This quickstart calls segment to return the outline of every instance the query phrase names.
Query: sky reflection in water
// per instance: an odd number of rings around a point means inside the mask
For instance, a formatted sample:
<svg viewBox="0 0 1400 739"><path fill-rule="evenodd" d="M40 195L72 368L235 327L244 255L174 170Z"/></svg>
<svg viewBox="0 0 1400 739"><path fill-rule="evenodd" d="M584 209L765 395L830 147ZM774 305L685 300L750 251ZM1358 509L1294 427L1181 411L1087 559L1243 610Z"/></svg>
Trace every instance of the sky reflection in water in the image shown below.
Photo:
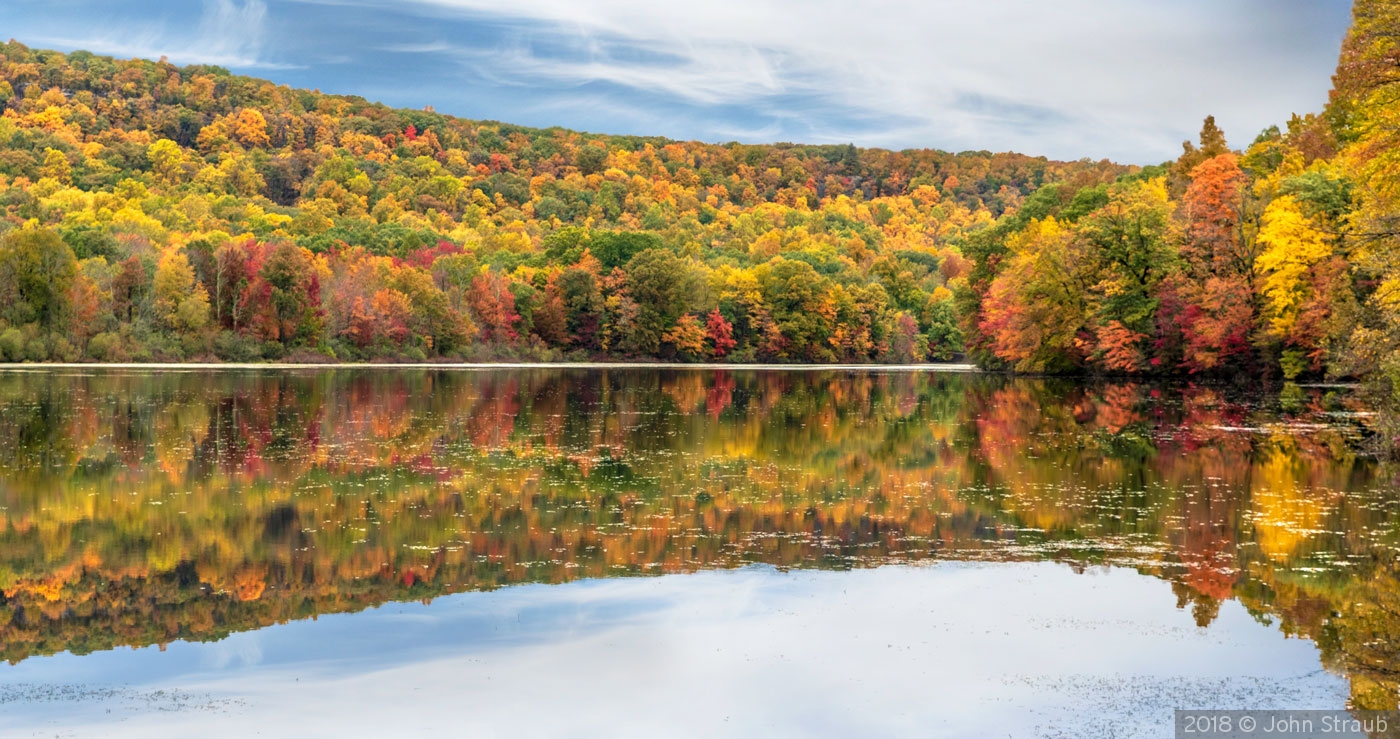
<svg viewBox="0 0 1400 739"><path fill-rule="evenodd" d="M944 563L846 572L779 572L767 567L642 579L597 580L449 596L426 605L401 604L234 635L223 642L35 659L8 670L1 691L36 691L46 684L83 685L72 700L11 702L6 713L14 729L138 736L198 734L216 720L219 732L239 736L311 725L326 735L378 735L446 729L472 736L825 735L1023 736L1060 730L1083 736L1168 736L1174 707L1343 707L1346 681L1319 669L1316 646L1256 622L1238 604L1228 604L1210 629L1199 629L1162 581L1115 568L1078 574L1059 564ZM93 696L101 686L125 686L116 697Z"/></svg>

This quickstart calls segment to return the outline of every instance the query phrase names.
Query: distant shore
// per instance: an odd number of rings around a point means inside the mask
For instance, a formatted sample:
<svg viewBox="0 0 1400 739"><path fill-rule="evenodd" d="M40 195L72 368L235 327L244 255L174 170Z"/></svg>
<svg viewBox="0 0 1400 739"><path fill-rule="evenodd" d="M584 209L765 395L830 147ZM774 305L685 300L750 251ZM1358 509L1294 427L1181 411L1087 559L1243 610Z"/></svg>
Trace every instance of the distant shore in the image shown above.
<svg viewBox="0 0 1400 739"><path fill-rule="evenodd" d="M731 370L754 371L820 371L827 370L850 371L978 373L983 371L977 365L953 363L895 365L887 364L736 364L712 363L620 362L480 363L262 363L26 363L0 364L0 372L41 371L57 369L190 370L383 369L496 370L523 369L610 369Z"/></svg>

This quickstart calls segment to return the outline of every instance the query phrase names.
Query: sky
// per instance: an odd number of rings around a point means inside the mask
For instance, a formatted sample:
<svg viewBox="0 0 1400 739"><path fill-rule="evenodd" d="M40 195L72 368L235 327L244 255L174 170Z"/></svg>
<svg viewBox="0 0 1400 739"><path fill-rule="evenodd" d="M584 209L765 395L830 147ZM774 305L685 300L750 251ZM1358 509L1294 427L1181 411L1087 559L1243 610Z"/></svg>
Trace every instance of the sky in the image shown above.
<svg viewBox="0 0 1400 739"><path fill-rule="evenodd" d="M1070 160L1085 158L1147 164L1175 158L1207 114L1214 114L1234 146L1243 148L1266 127L1323 107L1350 12L1350 0L722 0L682 5L652 0L141 0L6 0L0 6L0 32L33 47L212 64L285 84L473 118L617 134L653 135L707 141L842 143L890 148L1010 151Z"/></svg>

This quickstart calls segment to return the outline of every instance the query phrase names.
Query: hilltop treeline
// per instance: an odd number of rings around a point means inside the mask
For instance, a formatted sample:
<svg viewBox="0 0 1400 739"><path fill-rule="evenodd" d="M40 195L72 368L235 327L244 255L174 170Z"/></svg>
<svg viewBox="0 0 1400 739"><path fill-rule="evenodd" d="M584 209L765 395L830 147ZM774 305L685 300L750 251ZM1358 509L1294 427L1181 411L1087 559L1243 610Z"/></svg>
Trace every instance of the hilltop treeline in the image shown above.
<svg viewBox="0 0 1400 739"><path fill-rule="evenodd" d="M0 229L0 354L7 360L275 359L292 354L342 359L639 357L782 361L913 361L951 358L963 350L952 294L970 267L955 245L967 234L1017 210L1026 197L1051 181L1082 187L1107 183L1127 170L1108 163L1060 163L1014 154L873 151L850 146L712 145L477 122L275 85L216 68L33 50L15 42L0 46Z"/></svg>

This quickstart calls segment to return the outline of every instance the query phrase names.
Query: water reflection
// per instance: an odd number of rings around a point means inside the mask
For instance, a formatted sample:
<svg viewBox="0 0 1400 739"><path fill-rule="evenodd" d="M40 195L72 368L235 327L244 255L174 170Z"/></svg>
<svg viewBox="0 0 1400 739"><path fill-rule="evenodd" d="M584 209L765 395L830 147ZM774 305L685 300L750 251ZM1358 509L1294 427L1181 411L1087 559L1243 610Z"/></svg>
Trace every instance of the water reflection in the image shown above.
<svg viewBox="0 0 1400 739"><path fill-rule="evenodd" d="M875 736L880 737L1171 737L1173 708L1341 708L1347 694L1345 680L1317 669L1317 649L1258 623L1236 602L1226 602L1211 630L1198 630L1161 581L1120 568L1082 576L1057 563L941 563L920 566L778 572L766 566L654 578L599 579L446 596L427 606L411 602L240 633L220 642L29 660L10 670L10 684L0 680L0 710L15 735L179 736L280 734L308 726L322 736L398 736L450 732L464 736L557 737Z"/></svg>
<svg viewBox="0 0 1400 739"><path fill-rule="evenodd" d="M0 381L0 657L16 663L38 655L217 639L281 622L504 585L730 568L754 562L786 568L848 569L925 560L1066 561L1081 567L1111 563L1171 582L1178 605L1209 626L1230 599L1287 633L1315 640L1326 666L1347 678L1356 708L1395 708L1400 678L1400 547L1395 473L1353 453L1367 433L1368 411L1343 391L1313 387L1263 398L1208 386L1160 387L894 372L580 371L273 371L255 372L5 372Z"/></svg>

